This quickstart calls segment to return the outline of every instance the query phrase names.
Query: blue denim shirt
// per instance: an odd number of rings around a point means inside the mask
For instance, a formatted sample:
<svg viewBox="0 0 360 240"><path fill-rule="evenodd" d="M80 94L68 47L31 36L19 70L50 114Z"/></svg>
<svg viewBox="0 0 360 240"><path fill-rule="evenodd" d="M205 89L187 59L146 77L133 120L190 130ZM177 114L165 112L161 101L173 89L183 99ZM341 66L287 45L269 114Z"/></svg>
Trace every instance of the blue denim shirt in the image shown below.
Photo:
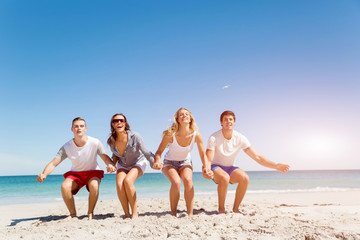
<svg viewBox="0 0 360 240"><path fill-rule="evenodd" d="M113 157L115 156L119 157L119 161L118 162L121 166L129 168L129 167L133 167L137 162L141 161L145 158L149 161L151 166L152 166L154 158L154 154L147 149L144 143L142 138L138 133L127 130L128 139L126 147L124 153L124 155L121 155L113 144L110 145L111 150L113 153Z"/></svg>

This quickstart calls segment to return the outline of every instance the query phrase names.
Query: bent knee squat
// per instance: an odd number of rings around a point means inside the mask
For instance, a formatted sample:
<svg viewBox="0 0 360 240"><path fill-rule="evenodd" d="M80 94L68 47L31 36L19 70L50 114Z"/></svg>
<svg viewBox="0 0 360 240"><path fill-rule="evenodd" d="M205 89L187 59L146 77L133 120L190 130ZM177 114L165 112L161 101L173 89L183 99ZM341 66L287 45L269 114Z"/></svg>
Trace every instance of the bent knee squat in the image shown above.
<svg viewBox="0 0 360 240"><path fill-rule="evenodd" d="M244 185L248 185L249 181L249 177L247 173L244 171L240 169L236 169L230 176L230 183L239 183Z"/></svg>
<svg viewBox="0 0 360 240"><path fill-rule="evenodd" d="M225 185L229 184L230 180L230 176L224 171L221 169L216 169L214 172L214 179L213 179L216 184L220 184L222 185L227 184Z"/></svg>
<svg viewBox="0 0 360 240"><path fill-rule="evenodd" d="M91 179L90 179L86 187L87 187L88 191L91 192L97 192L99 191L100 179L96 177L95 177Z"/></svg>
<svg viewBox="0 0 360 240"><path fill-rule="evenodd" d="M66 193L71 193L73 195L77 194L77 193L80 189L79 184L78 184L73 180L69 178L66 178L63 182L61 186L61 191L63 194Z"/></svg>

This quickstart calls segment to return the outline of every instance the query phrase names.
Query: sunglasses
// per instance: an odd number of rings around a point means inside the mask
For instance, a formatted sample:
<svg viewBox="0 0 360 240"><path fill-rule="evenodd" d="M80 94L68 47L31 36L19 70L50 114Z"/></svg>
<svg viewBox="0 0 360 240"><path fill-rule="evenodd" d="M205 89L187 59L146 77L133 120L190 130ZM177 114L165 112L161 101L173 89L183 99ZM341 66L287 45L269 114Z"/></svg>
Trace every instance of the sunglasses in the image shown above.
<svg viewBox="0 0 360 240"><path fill-rule="evenodd" d="M118 122L124 123L125 121L125 119L114 119L113 118L112 123L120 123Z"/></svg>

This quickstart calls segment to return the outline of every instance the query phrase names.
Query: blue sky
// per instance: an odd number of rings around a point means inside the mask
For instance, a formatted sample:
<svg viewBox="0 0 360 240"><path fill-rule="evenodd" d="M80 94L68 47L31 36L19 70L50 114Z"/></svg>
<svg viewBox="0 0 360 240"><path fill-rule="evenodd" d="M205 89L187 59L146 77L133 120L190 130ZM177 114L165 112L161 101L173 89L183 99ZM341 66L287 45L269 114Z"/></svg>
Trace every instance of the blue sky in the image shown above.
<svg viewBox="0 0 360 240"><path fill-rule="evenodd" d="M105 1L4 1L0 2L0 108L1 112L0 125L0 175L39 174L64 143L72 138L71 120L79 115L87 120L88 135L99 138L105 145L109 132L109 120L114 113L121 112L126 115L132 129L142 135L148 148L155 152L161 140L161 134L178 108L185 107L192 111L203 135L205 146L209 136L220 128L219 116L223 110L232 109L237 116L236 129L245 135L256 150L275 162L289 163L293 169L360 169L360 136L360 1L315 1ZM242 153L235 163L245 170L266 170ZM70 160L65 160L53 173L60 174L70 169ZM196 147L192 153L195 171L202 169Z"/></svg>

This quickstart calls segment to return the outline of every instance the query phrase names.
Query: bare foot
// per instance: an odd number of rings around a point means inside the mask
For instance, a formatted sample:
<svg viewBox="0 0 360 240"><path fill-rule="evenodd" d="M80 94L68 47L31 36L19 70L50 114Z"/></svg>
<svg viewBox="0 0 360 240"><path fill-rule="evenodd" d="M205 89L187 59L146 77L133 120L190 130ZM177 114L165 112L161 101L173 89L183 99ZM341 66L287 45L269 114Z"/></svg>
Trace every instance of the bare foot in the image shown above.
<svg viewBox="0 0 360 240"><path fill-rule="evenodd" d="M218 209L218 214L226 214L226 213L225 209Z"/></svg>
<svg viewBox="0 0 360 240"><path fill-rule="evenodd" d="M246 213L241 211L238 209L234 210L233 208L233 212L235 213L239 213L245 216L246 215L248 215Z"/></svg>
<svg viewBox="0 0 360 240"><path fill-rule="evenodd" d="M74 218L77 218L76 214L70 214L70 215L63 219L61 220L64 221L68 221Z"/></svg>
<svg viewBox="0 0 360 240"><path fill-rule="evenodd" d="M177 211L171 211L171 215L175 217L177 216Z"/></svg>
<svg viewBox="0 0 360 240"><path fill-rule="evenodd" d="M138 213L137 212L132 214L132 219L134 219L138 217Z"/></svg>
<svg viewBox="0 0 360 240"><path fill-rule="evenodd" d="M94 216L93 217L93 213L88 213L88 220L92 220Z"/></svg>

